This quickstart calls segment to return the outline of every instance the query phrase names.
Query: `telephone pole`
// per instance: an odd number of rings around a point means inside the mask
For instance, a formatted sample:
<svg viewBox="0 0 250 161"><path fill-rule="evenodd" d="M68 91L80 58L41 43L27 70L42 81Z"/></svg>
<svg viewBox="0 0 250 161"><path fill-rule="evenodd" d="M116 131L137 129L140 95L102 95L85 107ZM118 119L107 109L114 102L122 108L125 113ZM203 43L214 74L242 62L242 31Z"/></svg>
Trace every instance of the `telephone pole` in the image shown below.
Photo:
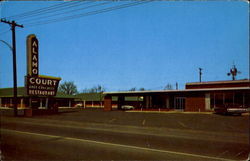
<svg viewBox="0 0 250 161"><path fill-rule="evenodd" d="M16 61L16 46L15 29L16 27L20 27L23 28L23 25L20 25L18 24L14 21L6 21L5 19L1 19L1 22L8 24L11 26L12 34L12 45L13 61L13 98L14 112L14 116L17 116L18 115L17 110L17 74L16 70L17 72Z"/></svg>
<svg viewBox="0 0 250 161"><path fill-rule="evenodd" d="M200 68L199 69L199 80L201 83L202 74L202 70L204 69Z"/></svg>

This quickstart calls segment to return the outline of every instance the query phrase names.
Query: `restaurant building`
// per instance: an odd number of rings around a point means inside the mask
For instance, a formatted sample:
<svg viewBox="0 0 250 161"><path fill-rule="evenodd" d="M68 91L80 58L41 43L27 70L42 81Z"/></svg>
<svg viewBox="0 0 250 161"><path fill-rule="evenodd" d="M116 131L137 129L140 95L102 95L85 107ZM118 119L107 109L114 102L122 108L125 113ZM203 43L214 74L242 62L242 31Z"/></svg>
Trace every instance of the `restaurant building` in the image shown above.
<svg viewBox="0 0 250 161"><path fill-rule="evenodd" d="M32 109L42 108L49 109L53 107L56 102L60 107L70 107L74 106L74 104L75 96L69 95L64 94L60 92L57 92L56 96L33 96L27 95L27 91L26 87L18 87L17 90L17 107L20 108L34 108ZM0 107L13 107L13 88L3 88L1 89L0 90Z"/></svg>

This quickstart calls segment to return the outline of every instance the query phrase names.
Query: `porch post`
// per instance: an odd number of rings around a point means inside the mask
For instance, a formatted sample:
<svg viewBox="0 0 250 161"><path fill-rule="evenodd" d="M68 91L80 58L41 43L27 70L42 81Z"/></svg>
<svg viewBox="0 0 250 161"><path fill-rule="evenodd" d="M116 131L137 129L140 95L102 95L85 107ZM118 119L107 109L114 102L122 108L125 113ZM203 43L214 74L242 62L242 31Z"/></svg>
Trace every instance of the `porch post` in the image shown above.
<svg viewBox="0 0 250 161"><path fill-rule="evenodd" d="M43 107L42 100L42 98L40 98L40 107Z"/></svg>
<svg viewBox="0 0 250 161"><path fill-rule="evenodd" d="M69 107L71 107L71 100L69 100Z"/></svg>
<svg viewBox="0 0 250 161"><path fill-rule="evenodd" d="M47 97L46 99L46 105L45 106L47 110L48 108L48 101L49 101Z"/></svg>
<svg viewBox="0 0 250 161"><path fill-rule="evenodd" d="M216 95L214 92L214 107L215 109L215 105L216 101L215 103Z"/></svg>
<svg viewBox="0 0 250 161"><path fill-rule="evenodd" d="M21 104L20 102L21 106L20 104L21 108L23 108L23 98L21 98Z"/></svg>
<svg viewBox="0 0 250 161"><path fill-rule="evenodd" d="M118 110L120 110L122 105L124 105L125 97L126 96L118 96L118 108L117 106Z"/></svg>
<svg viewBox="0 0 250 161"><path fill-rule="evenodd" d="M205 96L205 110L210 110L211 109L210 106L210 93L206 93Z"/></svg>
<svg viewBox="0 0 250 161"><path fill-rule="evenodd" d="M245 107L245 93L243 91L243 107Z"/></svg>
<svg viewBox="0 0 250 161"><path fill-rule="evenodd" d="M225 104L225 93L223 91L223 104Z"/></svg>
<svg viewBox="0 0 250 161"><path fill-rule="evenodd" d="M33 98L29 97L29 108L32 108L32 99Z"/></svg>

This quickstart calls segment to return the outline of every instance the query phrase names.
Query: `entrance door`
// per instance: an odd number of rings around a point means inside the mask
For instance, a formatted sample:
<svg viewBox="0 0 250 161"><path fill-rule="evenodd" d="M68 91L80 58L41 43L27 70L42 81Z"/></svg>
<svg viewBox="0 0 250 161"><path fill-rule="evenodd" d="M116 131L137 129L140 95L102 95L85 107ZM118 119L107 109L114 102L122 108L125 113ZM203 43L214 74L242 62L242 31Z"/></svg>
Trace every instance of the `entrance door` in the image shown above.
<svg viewBox="0 0 250 161"><path fill-rule="evenodd" d="M184 110L185 106L185 97L175 97L174 108L180 110Z"/></svg>

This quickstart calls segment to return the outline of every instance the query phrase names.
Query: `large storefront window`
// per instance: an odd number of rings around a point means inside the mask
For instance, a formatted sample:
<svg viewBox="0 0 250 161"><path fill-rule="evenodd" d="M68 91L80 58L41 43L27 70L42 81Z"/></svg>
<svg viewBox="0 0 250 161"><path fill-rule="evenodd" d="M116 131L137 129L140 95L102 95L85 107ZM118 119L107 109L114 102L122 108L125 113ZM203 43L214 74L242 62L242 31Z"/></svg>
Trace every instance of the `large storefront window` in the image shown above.
<svg viewBox="0 0 250 161"><path fill-rule="evenodd" d="M175 109L184 110L185 108L185 97L175 97L174 107Z"/></svg>
<svg viewBox="0 0 250 161"><path fill-rule="evenodd" d="M228 104L247 107L249 106L249 101L248 101L250 98L249 96L250 94L245 92L222 92L220 93L211 93L211 103L210 101L211 108L215 108L214 107L223 105Z"/></svg>

